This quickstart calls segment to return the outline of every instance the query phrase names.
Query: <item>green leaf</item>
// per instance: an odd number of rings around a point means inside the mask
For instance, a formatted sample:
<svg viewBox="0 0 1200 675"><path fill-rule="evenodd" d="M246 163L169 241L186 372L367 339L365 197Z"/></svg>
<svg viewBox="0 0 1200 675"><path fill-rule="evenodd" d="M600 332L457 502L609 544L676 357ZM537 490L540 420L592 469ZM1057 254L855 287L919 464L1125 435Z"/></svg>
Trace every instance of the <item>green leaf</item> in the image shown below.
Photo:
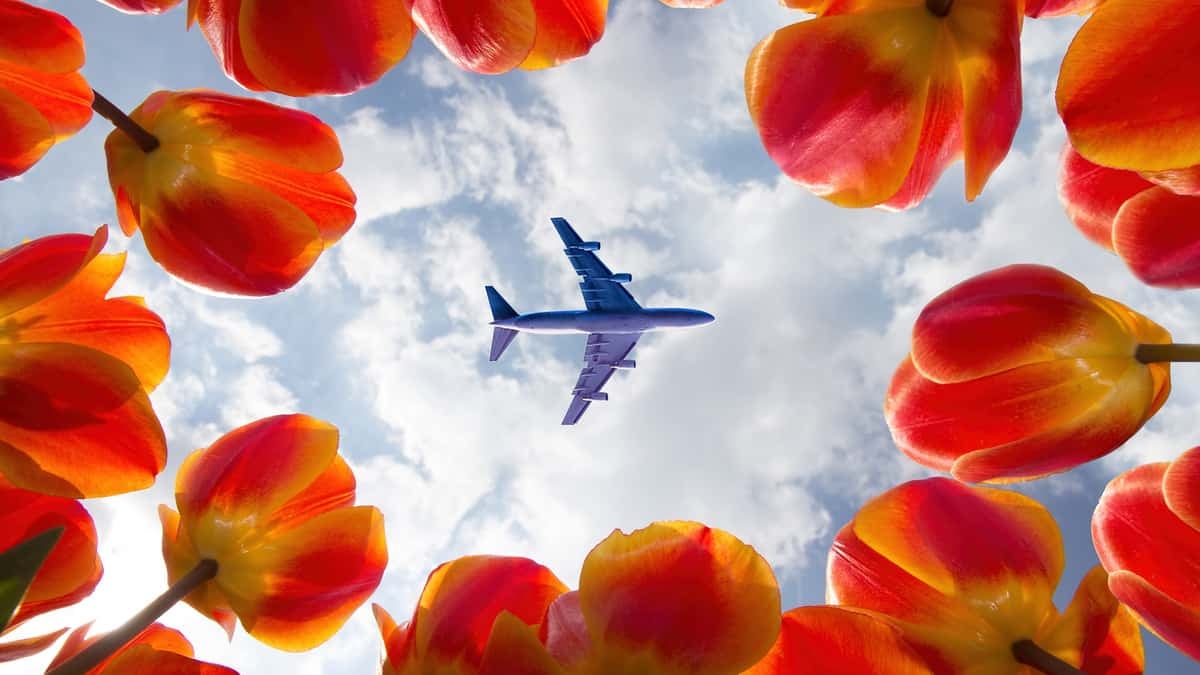
<svg viewBox="0 0 1200 675"><path fill-rule="evenodd" d="M4 630L8 625L25 595L35 576L65 531L63 525L45 531L18 544L0 554L0 631Z"/></svg>

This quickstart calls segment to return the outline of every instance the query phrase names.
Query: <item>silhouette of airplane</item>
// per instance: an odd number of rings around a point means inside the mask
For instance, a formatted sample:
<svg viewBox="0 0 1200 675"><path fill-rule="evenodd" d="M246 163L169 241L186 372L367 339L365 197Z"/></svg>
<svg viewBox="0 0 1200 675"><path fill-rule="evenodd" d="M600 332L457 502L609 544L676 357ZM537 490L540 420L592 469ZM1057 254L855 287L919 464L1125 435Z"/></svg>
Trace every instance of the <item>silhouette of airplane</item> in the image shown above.
<svg viewBox="0 0 1200 675"><path fill-rule="evenodd" d="M612 273L593 252L600 248L600 242L583 240L564 218L551 218L552 222L566 247L564 252L578 274L586 310L550 311L518 314L491 285L485 287L494 320L490 323L494 328L489 361L497 361L519 332L554 334L569 333L588 333L584 357L584 364L572 393L573 397L563 420L562 425L575 425L593 401L607 401L609 396L601 390L616 369L632 369L637 363L627 357L643 332L703 325L714 321L715 316L699 310L678 308L642 308L622 284L632 281L629 273Z"/></svg>

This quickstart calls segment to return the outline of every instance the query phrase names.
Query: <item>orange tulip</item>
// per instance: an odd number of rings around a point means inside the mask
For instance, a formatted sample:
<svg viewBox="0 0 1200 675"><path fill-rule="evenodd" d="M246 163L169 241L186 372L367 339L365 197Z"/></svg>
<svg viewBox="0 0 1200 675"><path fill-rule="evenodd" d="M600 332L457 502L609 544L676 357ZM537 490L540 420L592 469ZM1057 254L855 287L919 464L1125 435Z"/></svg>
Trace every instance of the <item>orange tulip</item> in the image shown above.
<svg viewBox="0 0 1200 675"><path fill-rule="evenodd" d="M1136 172L1099 166L1082 157L1068 144L1063 150L1059 179L1059 193L1073 222L1090 239L1117 253L1139 279L1151 285L1172 288L1192 288L1200 286L1200 236L1194 225L1200 215L1200 171L1148 172L1145 177Z"/></svg>
<svg viewBox="0 0 1200 675"><path fill-rule="evenodd" d="M373 84L407 55L414 35L413 24L405 0L289 0L285 3L262 0L188 0L188 26L198 22L214 53L228 76L243 87L258 91L268 90L293 96L308 96L318 94L348 94Z"/></svg>
<svg viewBox="0 0 1200 675"><path fill-rule="evenodd" d="M263 419L233 430L208 447L192 453L182 464L175 483L178 512L160 505L164 556L172 585L206 561L216 561L216 574L185 597L188 603L232 633L238 618L253 637L271 646L291 652L311 649L331 637L378 586L387 560L382 514L373 507L354 507L355 481L348 465L337 455L338 433L334 426L298 413Z"/></svg>
<svg viewBox="0 0 1200 675"><path fill-rule="evenodd" d="M166 462L165 438L146 394L164 378L169 360L169 340L161 319L134 297L104 299L124 267L124 254L98 255L106 240L107 230L101 227L93 236L78 234L47 236L0 253L0 472L14 485L28 490L68 497L100 497L149 487Z"/></svg>
<svg viewBox="0 0 1200 675"><path fill-rule="evenodd" d="M951 473L960 480L1002 482L1028 480L1062 471L1112 452L1134 434L1164 403L1171 387L1168 361L1175 357L1170 335L1158 325L1116 301L1091 293L1083 284L1050 267L1015 264L968 279L935 298L922 311L914 327L911 352L893 376L883 409L895 443L907 456L926 466Z"/></svg>
<svg viewBox="0 0 1200 675"><path fill-rule="evenodd" d="M900 210L920 204L952 161L965 157L967 200L974 200L1009 150L1021 115L1021 85L1019 46L1023 3L1017 0L799 0L789 4L822 15L778 30L756 45L746 65L746 95L751 117L771 158L787 175L821 197L845 207L884 206Z"/></svg>
<svg viewBox="0 0 1200 675"><path fill-rule="evenodd" d="M1064 122L1072 145L1088 160L1105 166L1140 171L1158 171L1200 166L1200 89L1186 64L1200 63L1200 4L1192 0L1160 0L1153 2L1115 0L1102 3L1077 33L1064 57L1056 93L1058 110Z"/></svg>
<svg viewBox="0 0 1200 675"><path fill-rule="evenodd" d="M97 666L86 671L87 675L140 675L150 673L165 675L237 675L237 671L226 667L195 660L192 644L178 631L156 623L147 628L131 641ZM49 668L54 669L102 636L85 637L90 625L84 625L70 634Z"/></svg>
<svg viewBox="0 0 1200 675"><path fill-rule="evenodd" d="M1022 665L1055 658L1092 675L1140 674L1143 667L1142 644L1135 620L1107 590L1105 571L1097 567L1084 578L1069 607L1060 615L1051 600L1064 568L1063 549L1058 528L1048 511L1032 499L1011 491L969 486L942 477L905 483L869 501L835 537L828 564L827 598L832 602L874 612L890 621L936 672L985 672L997 675L1029 673Z"/></svg>
<svg viewBox="0 0 1200 675"><path fill-rule="evenodd" d="M400 627L378 604L373 607L385 646L382 675L422 675L445 672L461 675L518 675L526 660L502 658L509 654L503 648L509 634L506 626L499 629L493 642L493 625L505 626L510 620L527 630L541 622L551 602L568 590L548 569L528 559L491 556L468 556L439 566L429 577L411 621ZM543 656L543 663L548 663L550 658Z"/></svg>
<svg viewBox="0 0 1200 675"><path fill-rule="evenodd" d="M71 605L91 594L102 576L102 566L97 551L96 531L92 519L84 507L72 499L43 495L16 488L0 477L0 551L4 551L49 529L63 527L63 533L38 571L7 627L0 629L0 636L31 618L51 610ZM47 635L0 644L0 662L24 657L47 647L61 635L61 631Z"/></svg>
<svg viewBox="0 0 1200 675"><path fill-rule="evenodd" d="M795 675L803 673L841 673L859 675L929 675L931 670L911 646L905 641L901 632L881 618L849 609L830 606L798 607L784 614L780 636L768 655L743 675Z"/></svg>
<svg viewBox="0 0 1200 675"><path fill-rule="evenodd" d="M121 11L128 13L140 13L159 14L173 8L179 4L182 0L99 0L103 3Z"/></svg>
<svg viewBox="0 0 1200 675"><path fill-rule="evenodd" d="M78 30L62 15L16 0L0 0L0 181L24 173L56 143L78 132L91 118L92 91L78 71L85 63L84 45Z"/></svg>
<svg viewBox="0 0 1200 675"><path fill-rule="evenodd" d="M1094 514L1092 524L1093 540L1101 562L1109 574L1109 587L1112 593L1133 612L1144 626L1168 643L1195 659L1200 660L1200 546L1200 448L1193 448L1174 461L1144 465L1121 474L1106 487Z"/></svg>
<svg viewBox="0 0 1200 675"><path fill-rule="evenodd" d="M555 66L588 53L604 32L608 0L410 0L412 15L415 22L441 52L461 68L482 74L499 74L516 68L537 69Z"/></svg>
<svg viewBox="0 0 1200 675"><path fill-rule="evenodd" d="M342 164L342 153L334 131L310 114L255 100L198 90L154 93L129 116L157 140L158 146L147 152L124 132L116 129L106 141L109 176L122 229L128 235L141 228L149 253L169 272L182 280L224 293L261 296L281 292L299 281L322 253L348 230L355 218L355 194L336 169Z"/></svg>

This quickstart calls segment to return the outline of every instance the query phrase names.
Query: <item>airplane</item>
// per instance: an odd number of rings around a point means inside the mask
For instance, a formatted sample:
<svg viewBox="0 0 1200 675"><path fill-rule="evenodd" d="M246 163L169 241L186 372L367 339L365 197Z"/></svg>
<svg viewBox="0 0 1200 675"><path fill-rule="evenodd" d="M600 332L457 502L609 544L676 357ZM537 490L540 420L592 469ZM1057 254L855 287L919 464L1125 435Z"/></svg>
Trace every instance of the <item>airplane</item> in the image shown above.
<svg viewBox="0 0 1200 675"><path fill-rule="evenodd" d="M608 401L608 394L600 391L617 369L633 369L637 362L627 358L643 332L689 327L711 323L716 317L704 311L680 308L642 308L623 285L633 280L629 273L614 273L593 253L601 247L598 241L584 241L564 218L555 217L551 220L565 247L564 252L581 279L580 284L586 310L548 311L520 314L491 285L485 286L493 317L490 323L494 327L489 361L497 361L519 332L550 334L588 333L584 356L584 364L572 393L572 400L562 421L563 425L575 425L593 401Z"/></svg>

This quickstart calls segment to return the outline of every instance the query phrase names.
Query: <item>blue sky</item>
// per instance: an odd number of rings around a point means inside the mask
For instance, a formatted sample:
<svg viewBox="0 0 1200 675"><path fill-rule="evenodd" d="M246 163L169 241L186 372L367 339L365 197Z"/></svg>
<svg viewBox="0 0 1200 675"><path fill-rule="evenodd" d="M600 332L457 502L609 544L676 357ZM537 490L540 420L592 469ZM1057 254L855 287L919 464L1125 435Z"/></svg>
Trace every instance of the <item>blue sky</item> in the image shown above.
<svg viewBox="0 0 1200 675"><path fill-rule="evenodd" d="M751 46L772 30L805 17L766 1L732 0L709 12L670 10L654 0L617 0L610 8L607 34L587 58L553 70L486 77L459 72L419 36L409 57L374 87L346 98L266 99L314 112L338 130L346 156L345 174L359 194L359 222L298 287L278 298L243 300L206 296L167 278L147 256L139 235L127 241L114 229L110 249L131 251L118 293L142 295L166 320L175 343L170 376L152 398L170 439L169 467L152 490L89 503L100 529L106 577L92 599L29 626L52 627L96 618L100 629L117 625L165 586L155 505L172 502L173 473L184 455L237 425L278 412L302 411L335 423L359 481L359 500L385 512L391 564L375 599L397 617L408 616L426 575L438 563L468 553L516 554L537 558L573 586L586 551L615 527L629 530L659 519L687 518L722 527L757 547L777 568L786 607L822 602L825 554L833 534L867 498L903 480L929 475L894 449L880 411L886 385L904 353L913 318L927 299L967 276L1016 261L1052 264L1158 320L1181 341L1200 341L1200 305L1193 294L1151 290L1135 280L1118 259L1086 241L1066 220L1055 194L1056 158L1064 136L1053 107L1054 75L1077 20L1027 21L1024 38L1025 112L1015 147L976 203L963 202L961 167L950 170L923 207L906 213L838 210L781 177L765 155L745 110L741 74ZM629 288L643 304L698 307L718 316L712 326L644 338L636 349L637 371L617 375L577 428L558 427L582 358L583 337L520 336L498 364L487 363L490 317L482 285L494 284L519 311L580 307L576 281L548 218L567 216L585 238L601 240L607 265L635 276ZM90 0L40 2L68 16L86 36L89 82L128 111L154 89L206 87L244 94L224 77L198 30L185 32L182 10L159 17L128 17ZM20 179L0 182L0 244L57 232L86 232L115 219L101 148L109 127L99 118ZM1198 442L1192 428L1200 410L1199 374L1182 364L1166 407L1133 441L1101 462L1020 488L1047 504L1063 528L1068 564L1059 599L1064 605L1082 574L1096 562L1088 531L1091 511L1105 483L1125 467L1175 456ZM271 651L240 632L230 644L216 625L180 605L164 621L185 631L201 658L251 672L374 672L380 640L365 607L331 643L301 656ZM1200 667L1145 633L1148 673L1200 673ZM39 673L46 659L29 659L16 667Z"/></svg>

